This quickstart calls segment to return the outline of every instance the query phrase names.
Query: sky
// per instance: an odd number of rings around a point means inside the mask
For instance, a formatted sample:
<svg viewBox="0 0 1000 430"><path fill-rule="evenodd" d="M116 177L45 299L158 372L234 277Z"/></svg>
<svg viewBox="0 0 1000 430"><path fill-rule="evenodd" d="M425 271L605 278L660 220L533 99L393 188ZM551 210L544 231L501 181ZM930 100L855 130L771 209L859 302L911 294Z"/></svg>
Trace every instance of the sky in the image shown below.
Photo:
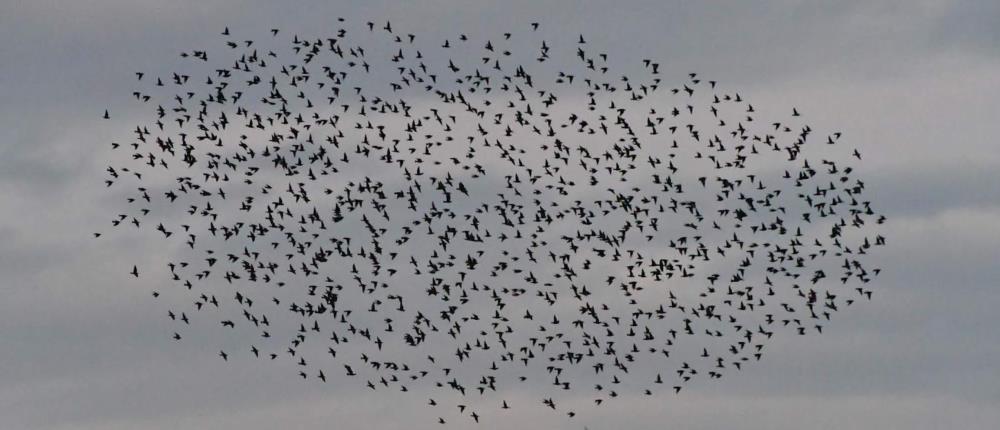
<svg viewBox="0 0 1000 430"><path fill-rule="evenodd" d="M0 289L0 428L37 429L309 428L313 427L398 429L431 427L422 405L398 395L303 383L283 369L246 362L220 362L211 342L170 343L170 327L146 289L128 281L120 263L137 257L153 262L166 256L155 241L132 237L99 244L90 237L96 226L106 224L110 196L102 189L109 141L122 123L100 121L105 108L128 117L130 91L122 86L138 70L170 69L179 52L214 42L222 29L262 35L271 27L306 34L329 33L337 16L360 21L391 21L396 28L425 35L502 32L537 21L558 38L586 34L589 42L624 59L651 58L661 62L663 76L681 80L692 70L735 89L766 111L796 106L816 129L839 130L866 157L859 169L870 197L889 218L883 232L890 242L876 256L882 269L873 302L847 310L821 336L775 342L767 359L718 383L693 385L679 395L621 401L594 413L587 428L883 429L996 428L1000 421L1000 335L997 331L1000 236L1000 143L1000 3L989 1L772 1L750 2L619 1L610 6L604 2L504 1L345 2L179 1L0 1ZM481 425L485 428L582 428L538 407Z"/></svg>

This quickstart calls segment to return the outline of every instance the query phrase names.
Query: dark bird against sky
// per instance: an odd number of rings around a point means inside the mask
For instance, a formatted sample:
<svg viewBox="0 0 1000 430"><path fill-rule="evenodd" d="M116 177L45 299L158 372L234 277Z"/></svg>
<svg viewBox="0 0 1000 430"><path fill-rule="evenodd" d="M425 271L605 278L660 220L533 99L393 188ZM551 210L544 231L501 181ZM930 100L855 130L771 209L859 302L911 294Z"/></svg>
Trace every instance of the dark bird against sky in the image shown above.
<svg viewBox="0 0 1000 430"><path fill-rule="evenodd" d="M845 149L839 132L818 136L794 106L775 118L757 116L765 109L697 73L668 76L658 60L642 59L642 75L618 75L610 54L590 46L590 39L559 34L546 41L543 24L512 25L509 33L426 40L386 23L338 21L330 35L302 35L274 28L255 41L226 26L219 46L182 52L176 69L136 71L131 95L150 118L134 127L130 142L112 143L107 189L128 194L123 206L110 208L112 226L126 234L154 234L180 251L162 266L176 285L168 311L177 342L185 330L220 330L248 345L218 352L221 359L285 360L295 364L297 378L316 383L356 384L362 390L403 390L440 412L439 423L455 413L471 425L525 405L509 403L504 391L527 382L548 381L537 393L538 404L574 419L587 412L564 407L563 399L585 392L595 406L606 405L625 391L653 396L682 395L685 385L745 370L762 357L772 336L820 334L839 309L872 296L871 281L880 271L865 264L867 253L886 242L876 229L885 220L864 197L865 184L841 155L862 161L858 149ZM492 415L469 406L471 398L494 405Z"/></svg>

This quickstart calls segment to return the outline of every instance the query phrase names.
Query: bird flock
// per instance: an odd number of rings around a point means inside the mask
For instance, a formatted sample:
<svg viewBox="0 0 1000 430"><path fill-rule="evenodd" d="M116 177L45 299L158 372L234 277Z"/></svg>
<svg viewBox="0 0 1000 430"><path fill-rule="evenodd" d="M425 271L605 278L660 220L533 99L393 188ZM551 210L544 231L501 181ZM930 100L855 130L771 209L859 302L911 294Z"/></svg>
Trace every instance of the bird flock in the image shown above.
<svg viewBox="0 0 1000 430"><path fill-rule="evenodd" d="M105 185L119 204L109 205L110 232L160 239L169 261L147 262L138 255L123 264L122 275L145 285L171 285L154 291L178 343L191 333L212 332L225 339L216 359L290 363L304 383L403 392L434 411L435 422L465 425L503 417L508 409L539 407L572 417L623 398L682 395L684 386L748 369L765 354L773 337L820 335L839 310L872 296L871 282L881 270L865 264L872 248L886 244L877 227L886 220L864 197L865 183L854 174L862 154L840 142L841 132L818 135L794 107L770 118L738 93L694 73L668 74L654 59L617 63L581 35L545 37L538 23L515 25L517 31L489 36L459 34L428 41L383 22L353 22L339 17L330 33L316 38L273 29L252 40L225 29L210 48L184 51L172 69L137 72L129 84L136 107L125 114L102 113L104 119L130 123L108 153Z"/></svg>

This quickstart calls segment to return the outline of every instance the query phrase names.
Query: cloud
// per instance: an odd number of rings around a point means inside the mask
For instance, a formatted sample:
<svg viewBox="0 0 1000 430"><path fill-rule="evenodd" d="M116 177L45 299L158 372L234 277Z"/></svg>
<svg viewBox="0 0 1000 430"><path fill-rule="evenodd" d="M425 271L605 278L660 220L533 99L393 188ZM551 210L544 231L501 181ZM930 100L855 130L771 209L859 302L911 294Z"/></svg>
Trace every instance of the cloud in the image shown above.
<svg viewBox="0 0 1000 430"><path fill-rule="evenodd" d="M17 2L0 22L0 118L0 283L6 296L0 304L0 335L7 343L0 353L0 426L15 428L265 428L340 424L348 427L409 428L433 422L436 415L411 397L304 384L290 368L237 359L225 364L215 357L216 346L245 345L214 332L194 330L179 344L168 339L173 330L163 315L151 315L150 289L161 288L169 301L168 285L125 285L120 261L147 260L151 281L159 269L153 263L176 255L177 250L151 251L151 238L98 245L87 236L106 222L102 173L109 140L134 118L127 108L133 71L172 70L180 50L209 44L223 27L260 39L273 26L290 33L325 34L337 15L383 21L431 40L454 38L456 32L495 34L539 20L556 43L569 44L581 33L617 61L658 58L670 77L696 71L745 92L763 112L799 106L820 129L841 130L866 156L861 170L876 206L891 215L885 234L891 243L878 258L884 270L872 302L858 303L816 339L782 339L769 347L766 359L715 384L692 385L679 396L631 399L591 411L589 428L661 428L665 424L686 428L989 428L1000 419L993 406L1000 397L993 318L997 307L995 255L1000 255L996 141L1000 128L994 117L1000 108L997 7L993 1L858 1L821 5L790 1L758 3L634 2L614 6L588 1L571 8L556 2L460 2L344 4L199 2L142 4L114 1L63 2ZM538 427L581 428L555 414L524 407L521 412L488 421L496 428ZM101 123L98 116L110 105L114 120ZM529 393L511 393L511 398L535 403Z"/></svg>

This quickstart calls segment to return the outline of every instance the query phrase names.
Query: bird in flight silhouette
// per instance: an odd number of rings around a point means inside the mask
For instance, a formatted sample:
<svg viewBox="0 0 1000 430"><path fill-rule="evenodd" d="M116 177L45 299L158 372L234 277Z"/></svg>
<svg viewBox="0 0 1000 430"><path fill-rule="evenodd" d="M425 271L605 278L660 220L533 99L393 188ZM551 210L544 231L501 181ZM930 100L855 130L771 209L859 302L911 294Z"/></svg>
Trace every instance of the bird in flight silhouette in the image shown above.
<svg viewBox="0 0 1000 430"><path fill-rule="evenodd" d="M141 278L164 276L174 283L168 313L175 342L188 330L203 330L248 343L244 349L219 350L220 360L288 361L304 383L354 384L359 390L404 390L434 410L439 424L474 425L518 408L540 406L576 420L588 411L572 409L569 399L584 393L598 408L624 395L683 395L684 386L742 371L761 359L772 337L819 335L841 308L872 297L871 281L881 272L865 263L872 248L886 244L877 227L886 220L864 196L865 183L855 175L861 152L843 148L840 131L818 137L797 107L776 116L720 83L685 71L666 79L666 68L653 59L614 63L587 38L562 35L564 46L545 39L544 26L532 22L498 35L459 35L428 41L388 23L339 19L330 34L307 35L274 28L255 41L226 26L217 47L184 51L175 69L136 71L131 96L148 118L122 127L123 138L111 145L105 185L123 203L108 209L114 232L156 239L175 256ZM511 396L511 389L526 390L537 398L527 403Z"/></svg>

